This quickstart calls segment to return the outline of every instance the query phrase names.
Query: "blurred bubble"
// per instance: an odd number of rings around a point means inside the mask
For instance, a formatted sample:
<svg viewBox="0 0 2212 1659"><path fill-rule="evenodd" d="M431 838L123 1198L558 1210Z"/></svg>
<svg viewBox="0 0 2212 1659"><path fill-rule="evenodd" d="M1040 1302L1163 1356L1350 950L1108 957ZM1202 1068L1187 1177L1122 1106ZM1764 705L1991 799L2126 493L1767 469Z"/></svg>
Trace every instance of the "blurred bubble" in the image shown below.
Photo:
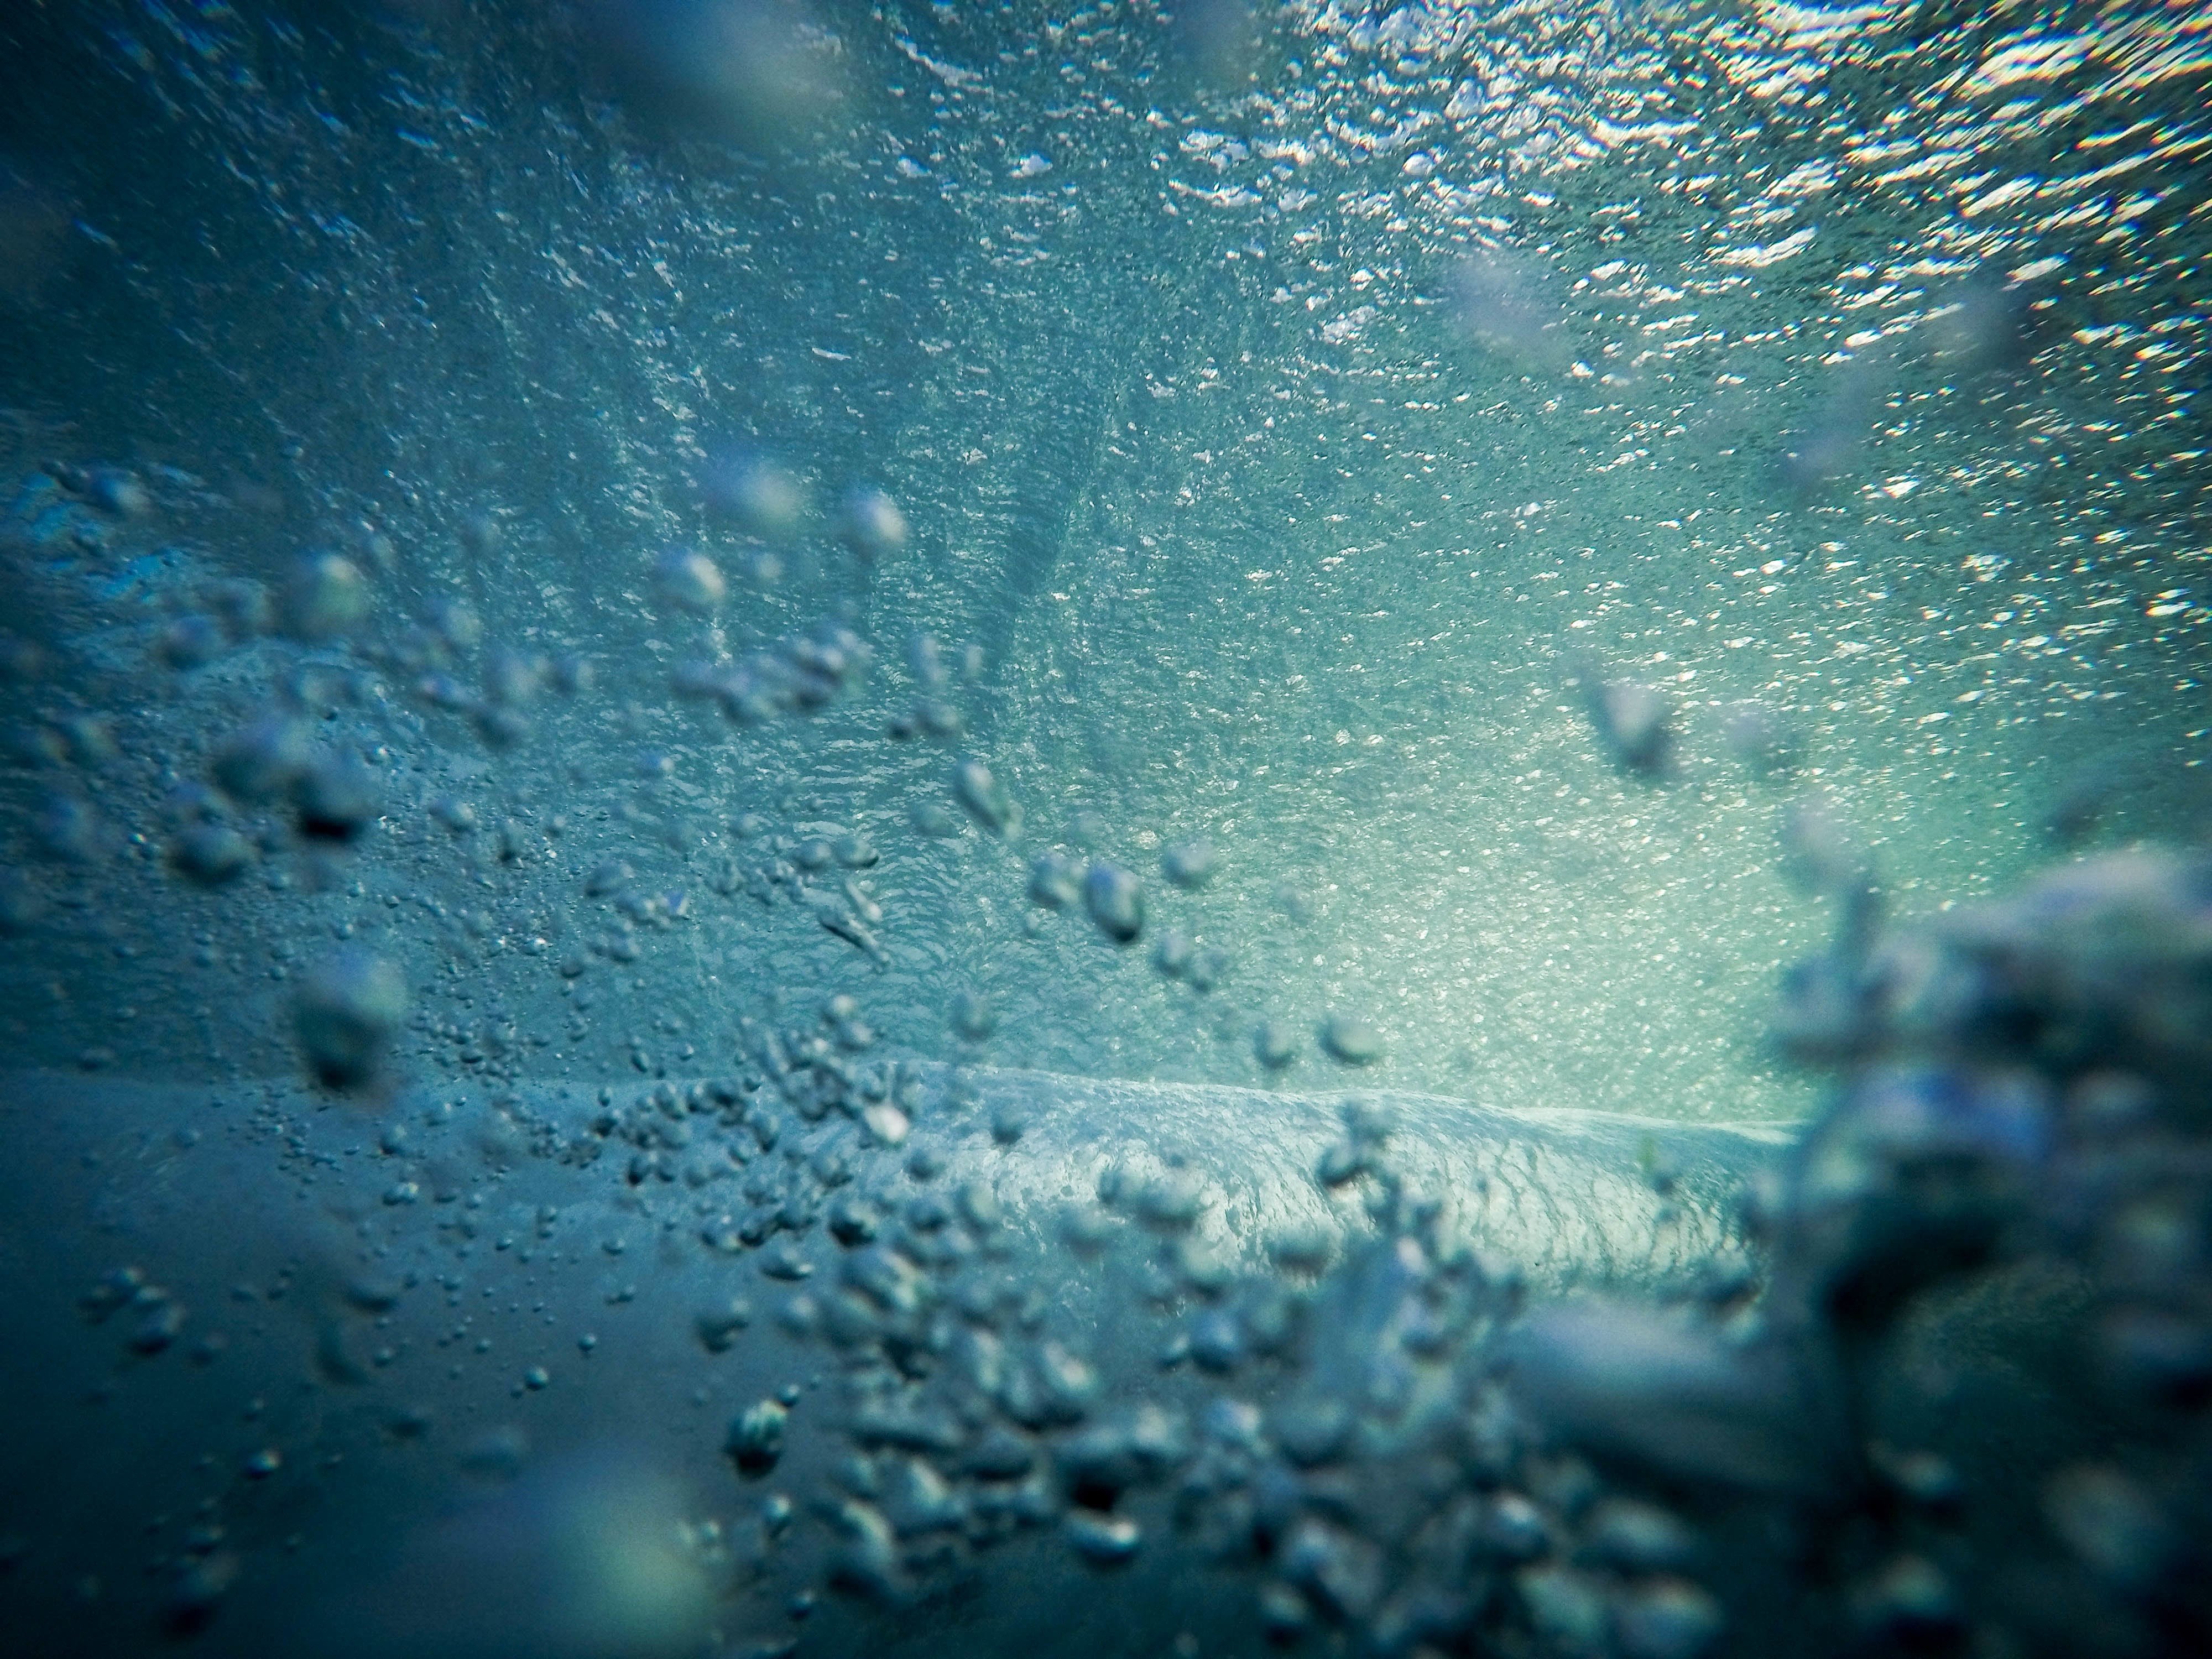
<svg viewBox="0 0 2212 1659"><path fill-rule="evenodd" d="M781 1458L789 1413L787 1407L775 1400L763 1400L747 1408L732 1421L724 1447L740 1474L755 1480L768 1474Z"/></svg>
<svg viewBox="0 0 2212 1659"><path fill-rule="evenodd" d="M1091 864L1085 879L1084 892L1086 910L1099 929L1117 944L1128 944L1136 939L1143 928L1144 906L1141 884L1131 872L1103 860Z"/></svg>
<svg viewBox="0 0 2212 1659"><path fill-rule="evenodd" d="M1817 896L1847 891L1873 880L1873 857L1858 834L1833 802L1817 793L1791 803L1783 812L1779 830L1783 848L1784 874L1799 890Z"/></svg>
<svg viewBox="0 0 2212 1659"><path fill-rule="evenodd" d="M1790 770L1799 763L1802 754L1802 737L1792 726L1765 705L1753 699L1733 704L1723 713L1723 736L1729 750L1741 763L1760 775Z"/></svg>
<svg viewBox="0 0 2212 1659"><path fill-rule="evenodd" d="M1081 900L1083 869L1065 854L1051 850L1038 856L1031 865L1029 894L1034 902L1054 910L1070 908Z"/></svg>
<svg viewBox="0 0 2212 1659"><path fill-rule="evenodd" d="M188 1557L172 1570L162 1603L161 1623L165 1633L174 1638L189 1638L201 1633L213 1620L223 1596L235 1582L241 1568L239 1557L231 1551L220 1550Z"/></svg>
<svg viewBox="0 0 2212 1659"><path fill-rule="evenodd" d="M1370 1024L1357 1015L1334 1012L1322 1022L1319 1030L1320 1044L1329 1055L1345 1065L1365 1066L1382 1057L1386 1045L1382 1034Z"/></svg>
<svg viewBox="0 0 2212 1659"><path fill-rule="evenodd" d="M2062 1470L2049 1481L2044 1495L2045 1516L2052 1531L2099 1575L2122 1585L2141 1585L2154 1579L2172 1553L2174 1539L2162 1515L2139 1486L2117 1468L2086 1464Z"/></svg>
<svg viewBox="0 0 2212 1659"><path fill-rule="evenodd" d="M269 593L262 583L245 579L230 579L216 584L210 596L213 608L234 638L242 641L269 632L274 625L274 611Z"/></svg>
<svg viewBox="0 0 2212 1659"><path fill-rule="evenodd" d="M1784 448L1775 464L1774 477L1778 491L1802 506L1856 469L1873 425L1876 404L1888 378L1887 366L1861 356L1841 366L1825 386L1806 427L1783 435Z"/></svg>
<svg viewBox="0 0 2212 1659"><path fill-rule="evenodd" d="M983 827L1003 838L1012 839L1019 835L1023 817L1021 806L983 763L972 757L962 760L955 768L952 779L954 793L960 802Z"/></svg>
<svg viewBox="0 0 2212 1659"><path fill-rule="evenodd" d="M701 484L708 507L738 520L749 532L763 537L787 536L797 529L808 507L807 491L802 481L770 457L743 449L727 452L708 465Z"/></svg>
<svg viewBox="0 0 2212 1659"><path fill-rule="evenodd" d="M763 152L806 146L845 96L842 44L797 0L579 0L578 14L597 61L612 71L626 106L636 115L664 128Z"/></svg>
<svg viewBox="0 0 2212 1659"><path fill-rule="evenodd" d="M501 647L491 652L485 664L483 676L484 696L492 703L509 707L520 707L532 702L550 674L550 665L541 656Z"/></svg>
<svg viewBox="0 0 2212 1659"><path fill-rule="evenodd" d="M13 636L0 638L0 682L14 684L32 684L44 678L49 665L49 655L45 647L37 641Z"/></svg>
<svg viewBox="0 0 2212 1659"><path fill-rule="evenodd" d="M949 1023L957 1036L968 1042L979 1042L988 1039L996 1029L997 1015L985 999L969 991L963 990L955 994L949 1009Z"/></svg>
<svg viewBox="0 0 2212 1659"><path fill-rule="evenodd" d="M294 563L286 585L284 611L289 630L301 640L325 641L351 630L365 618L370 603L367 580L358 566L336 552L324 551L301 555Z"/></svg>
<svg viewBox="0 0 2212 1659"><path fill-rule="evenodd" d="M349 755L325 756L297 779L294 792L301 833L312 839L343 842L354 841L381 812L382 789L376 774L358 758Z"/></svg>
<svg viewBox="0 0 2212 1659"><path fill-rule="evenodd" d="M1197 890L1210 883L1218 866L1218 856L1211 842L1200 838L1166 848L1162 858L1163 873L1172 884L1188 890Z"/></svg>
<svg viewBox="0 0 2212 1659"><path fill-rule="evenodd" d="M948 677L939 641L932 635L918 630L909 637L907 648L908 666L918 684L931 689L944 686Z"/></svg>
<svg viewBox="0 0 2212 1659"><path fill-rule="evenodd" d="M658 560L654 572L654 588L664 605L696 612L709 612L719 606L726 594L726 584L719 568L707 556L691 549L678 546L667 549Z"/></svg>
<svg viewBox="0 0 2212 1659"><path fill-rule="evenodd" d="M474 514L462 523L459 533L464 550L476 558L486 558L497 550L502 538L502 527L497 517L489 510Z"/></svg>
<svg viewBox="0 0 2212 1659"><path fill-rule="evenodd" d="M1522 1401L1540 1418L1587 1447L1692 1480L1725 1480L1754 1490L1786 1491L1805 1485L1821 1448L1796 1415L1785 1382L1705 1334L1681 1328L1655 1310L1593 1302L1547 1310L1531 1320L1514 1340L1514 1367Z"/></svg>
<svg viewBox="0 0 2212 1659"><path fill-rule="evenodd" d="M1240 82L1256 66L1262 40L1262 23L1252 0L1178 0L1170 15L1175 55L1201 81L1218 87Z"/></svg>
<svg viewBox="0 0 2212 1659"><path fill-rule="evenodd" d="M316 1078L327 1087L356 1088L374 1079L381 1066L386 1048L404 1019L409 1002L404 981L394 963L356 947L329 958L313 971L301 990L295 1007L296 1027L304 1058Z"/></svg>
<svg viewBox="0 0 2212 1659"><path fill-rule="evenodd" d="M1577 665L1584 704L1594 729L1610 761L1624 771L1649 780L1662 777L1668 772L1673 751L1672 702L1663 691L1647 684L1605 678L1594 663Z"/></svg>
<svg viewBox="0 0 2212 1659"><path fill-rule="evenodd" d="M1567 348L1559 307L1547 296L1545 275L1528 260L1505 252L1484 251L1469 258L1460 268L1452 283L1451 297L1457 325L1468 337L1492 354L1533 373L1556 368L1565 361Z"/></svg>
<svg viewBox="0 0 2212 1659"><path fill-rule="evenodd" d="M841 509L839 525L840 537L862 558L871 562L897 551L906 542L908 532L908 520L895 501L880 489L860 489L849 495Z"/></svg>
<svg viewBox="0 0 2212 1659"><path fill-rule="evenodd" d="M173 860L179 872L195 882L210 887L223 885L240 875L254 862L255 848L242 836L227 825L211 822L190 824L179 834L172 850Z"/></svg>
<svg viewBox="0 0 2212 1659"><path fill-rule="evenodd" d="M98 855L103 838L100 819L89 804L72 795L56 793L46 798L33 817L33 828L39 844L50 856L64 862L84 863Z"/></svg>
<svg viewBox="0 0 2212 1659"><path fill-rule="evenodd" d="M279 712L270 714L227 737L214 755L212 769L216 782L234 799L250 804L269 799L289 789L313 763L314 754L306 724L289 714Z"/></svg>
<svg viewBox="0 0 2212 1659"><path fill-rule="evenodd" d="M428 624L439 640L453 650L465 651L474 647L482 639L483 624L474 610L463 601L450 599L437 601L432 605Z"/></svg>
<svg viewBox="0 0 2212 1659"><path fill-rule="evenodd" d="M1263 1068L1272 1073L1285 1069L1297 1060L1300 1048L1300 1039L1295 1029L1285 1022L1269 1020L1259 1024L1252 1033L1252 1048L1255 1059Z"/></svg>
<svg viewBox="0 0 2212 1659"><path fill-rule="evenodd" d="M152 498L144 483L129 470L118 467L100 467L90 470L83 477L82 492L91 503L118 518L141 518L152 510Z"/></svg>
<svg viewBox="0 0 2212 1659"><path fill-rule="evenodd" d="M182 672L206 665L224 652L229 642L222 629L213 618L199 614L189 614L169 624L161 635L156 647L163 661Z"/></svg>
<svg viewBox="0 0 2212 1659"><path fill-rule="evenodd" d="M2044 814L2044 830L2055 843L2069 849L2080 847L2093 836L2124 792L2124 778L2119 768L2106 758L2081 764L2063 775Z"/></svg>
<svg viewBox="0 0 2212 1659"><path fill-rule="evenodd" d="M1938 307L1929 313L1929 325L1939 367L1972 377L2025 368L2041 343L2042 331L2033 289L1984 267L1966 276L1947 294L1938 295Z"/></svg>
<svg viewBox="0 0 2212 1659"><path fill-rule="evenodd" d="M418 1531L390 1571L331 1609L330 1639L348 1655L470 1656L470 1659L641 1659L701 1651L714 1610L713 1595L678 1489L640 1466L615 1455L602 1456L544 1469Z"/></svg>

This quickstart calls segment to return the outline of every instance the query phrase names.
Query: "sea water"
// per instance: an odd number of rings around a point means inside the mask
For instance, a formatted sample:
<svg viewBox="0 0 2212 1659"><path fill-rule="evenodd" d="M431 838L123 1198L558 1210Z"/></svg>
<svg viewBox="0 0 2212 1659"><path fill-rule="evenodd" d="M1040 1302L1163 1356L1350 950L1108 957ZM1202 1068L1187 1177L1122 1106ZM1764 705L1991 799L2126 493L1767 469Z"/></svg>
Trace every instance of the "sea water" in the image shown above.
<svg viewBox="0 0 2212 1659"><path fill-rule="evenodd" d="M2184 1516L2112 1439L2200 1449L2205 1248L2197 1188L2117 1193L2051 1148L2178 1133L2201 1086L2167 1047L2200 1040L2201 884L2130 848L2201 842L2206 702L2204 116L2211 44L2191 11L2149 5L1986 15L1939 6L847 6L679 0L27 7L0 23L0 554L9 769L0 781L0 1003L41 1231L15 1397L64 1416L54 1441L163 1446L163 1494L86 1464L76 1520L0 1509L28 1651L111 1651L167 1632L252 1650L772 1651L952 1639L916 1609L957 1583L1001 1611L994 1641L1038 1651L1070 1595L1105 1609L1162 1574L1156 1628L1072 1622L1063 1650L1364 1641L1389 1651L1782 1651L1777 1583L1837 1643L2189 1650ZM2017 1358L1962 1383L1926 1308L1856 1349L1816 1233L1821 1204L1871 1202L1865 1158L2002 1165L1989 1180L2036 1217L1998 1249L1909 1235L1932 1273L2068 1264L2009 1301L1945 1281L2002 1343L2112 1358L2112 1297L2143 1291L2179 1391L2124 1431ZM1895 1458L1831 1394L1978 1400L2079 1425L1986 1507L2044 1523L1838 1546L1635 1554L1595 1533L1576 1468L1720 1535L1751 1492L1796 1527L1854 1527ZM477 1606L465 1582L356 1622L346 1540L395 1551L435 1525L450 1481L538 1562L567 1526L599 1543L558 1637ZM818 1419L811 1486L764 1518L726 1440L775 1388L939 1389L953 1439L858 1437L862 1408L783 1405L803 1443ZM1449 1455L1402 1425L1487 1424L1498 1368L1693 1396L1732 1425L1687 1477L1621 1425L1673 1419L1607 1395ZM1736 1368L1625 1336L1610 1361L1539 1308L1575 1290L1659 1293L1723 1330ZM2118 963L2090 988L2029 975L2017 998L2049 1019L1984 1020L1929 961ZM1310 1419L1366 1409L1329 1344L1403 1346L1405 1397L1339 1447ZM1380 1492L1430 1471L1436 1515L1487 1544L1413 1541L1419 1527L1322 1489L1348 1458ZM2148 1006L2092 1063L2045 1039L2063 1007ZM967 1241L1074 1325L963 1300ZM1054 1361L973 1362L953 1351L1019 1330L1104 1382L1054 1404ZM1075 1444L1163 1388L1185 1391L1138 1450ZM1777 1147L1817 1116L1854 1148L1850 1177ZM2013 1563L2070 1562L2084 1585L2021 1612ZM1876 1075L1884 1064L1965 1067L1969 1109ZM2081 894L1992 913L2050 866L2086 862ZM1216 1485L1160 1516L1117 1500L1213 1468ZM665 1302L651 1363L599 1326ZM1843 1444L1816 1480L1774 1449ZM323 1510L282 1492L320 1457Z"/></svg>

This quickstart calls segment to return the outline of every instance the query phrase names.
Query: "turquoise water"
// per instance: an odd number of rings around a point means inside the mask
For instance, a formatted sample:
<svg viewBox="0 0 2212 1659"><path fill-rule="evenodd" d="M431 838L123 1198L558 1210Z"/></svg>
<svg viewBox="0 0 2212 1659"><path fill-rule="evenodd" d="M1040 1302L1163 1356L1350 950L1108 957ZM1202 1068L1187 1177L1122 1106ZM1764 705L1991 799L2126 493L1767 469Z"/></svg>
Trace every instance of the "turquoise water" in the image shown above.
<svg viewBox="0 0 2212 1659"><path fill-rule="evenodd" d="M335 891L180 896L153 862L27 871L33 890L90 884L92 936L12 953L18 1041L179 1055L155 997L102 1030L113 946L152 977L177 972L206 932L227 972L196 1066L268 1063L269 952L335 926L374 927L384 897L482 914L484 941L388 934L425 1007L465 1019L442 988L494 942L589 932L574 878L635 848L641 879L695 887L756 854L727 826L865 827L882 846L883 975L815 929L704 896L634 971L592 975L593 1036L552 1050L580 1069L672 1012L695 1029L759 1012L772 988L866 988L870 1018L918 1052L951 1054L936 988L957 982L1000 1011L1000 1058L1109 1075L1252 1081L1249 1030L1345 1007L1389 1044L1383 1074L1410 1085L1516 1105L1595 1104L1671 1116L1793 1115L1804 1100L1760 1049L1765 999L1828 924L1777 875L1778 802L1832 796L1883 868L1900 909L1917 912L2001 885L2050 850L2044 822L2086 773L2111 799L2094 833L2186 835L2202 819L2201 32L2149 8L2077 31L2023 19L1968 27L1920 9L1292 10L1205 53L1126 8L1032 17L960 9L827 15L799 36L805 121L739 77L696 109L657 69L595 81L599 16L565 24L398 9L328 32L226 7L35 25L67 44L84 85L33 94L40 114L80 101L80 125L25 134L13 164L69 226L36 243L15 303L36 325L11 354L21 465L56 446L190 473L153 518L100 524L100 550L23 568L58 625L83 641L88 679L41 685L22 712L33 722L84 702L115 724L117 760L10 787L91 799L115 835L151 832L162 776L186 774L295 655L229 651L183 676L143 665L145 632L220 578L279 586L302 547L348 549L368 570L368 617L351 650L321 650L351 695L325 737L384 746L392 834L344 865ZM1203 836L1221 872L1201 896L1155 895L1156 913L1232 957L1206 995L1100 947L1081 923L1042 918L1024 900L1025 862L971 830L938 843L910 830L910 809L945 789L956 754L988 759L1025 809L1020 852L1110 852L1150 878L1160 845ZM811 720L738 732L671 697L679 659L741 653L842 606L878 665L865 690ZM532 733L504 752L411 695L410 627L447 602L482 625L447 672L479 678L490 653L589 657L590 699L532 710ZM1583 655L1677 705L1678 774L1662 787L1617 775L1592 743L1571 679ZM957 739L879 740L912 692L902 642L915 629L982 648ZM807 503L780 533L748 537L702 501L734 450L772 459ZM731 591L710 618L653 600L653 560L672 542L697 544L728 568ZM1803 763L1762 779L1730 757L1720 710L1756 698L1796 734ZM826 533L848 489L890 491L912 533L872 568ZM426 829L423 804L457 789L486 823L517 817L532 851L482 881L482 842ZM504 959L494 978L517 1025L553 1036L551 964ZM185 551L165 581L118 581L144 544ZM333 886L281 845L264 862L300 890ZM63 984L82 1019L57 1021L25 980ZM716 9L668 5L669 29L704 28ZM672 763L665 781L636 775L639 752Z"/></svg>
<svg viewBox="0 0 2212 1659"><path fill-rule="evenodd" d="M607 1098L827 1061L1062 1073L1164 1121L1364 1086L1531 1115L1596 1110L1666 1124L1797 1124L1833 1092L1774 1036L1789 966L2013 890L2047 865L2204 840L2212 632L2204 432L2212 31L2191 7L1721 4L990 6L675 0L532 4L83 0L0 18L0 1036L19 1068L218 1093L264 1079L363 1114L319 1158L376 1158L370 1125L499 1100ZM1101 864L1141 884L1138 936L1085 912ZM419 1190L344 1215L404 1254ZM1741 1246L1705 1173L1698 1249ZM550 1158L559 1111L494 1127Z"/></svg>

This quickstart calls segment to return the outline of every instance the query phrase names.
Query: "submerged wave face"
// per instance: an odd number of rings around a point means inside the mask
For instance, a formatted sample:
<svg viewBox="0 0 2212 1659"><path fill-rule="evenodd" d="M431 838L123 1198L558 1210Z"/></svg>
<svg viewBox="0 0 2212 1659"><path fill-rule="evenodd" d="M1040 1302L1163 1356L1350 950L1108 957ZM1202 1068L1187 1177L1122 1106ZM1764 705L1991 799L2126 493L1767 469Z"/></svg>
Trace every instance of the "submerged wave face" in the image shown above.
<svg viewBox="0 0 2212 1659"><path fill-rule="evenodd" d="M87 2L0 17L1 1037L8 1046L0 1271L16 1335L0 1347L0 1644L27 1654L786 1654L2186 1655L2207 1647L2210 877L2203 779L2204 29L2185 9L1975 16L1923 6L850 5L837 0Z"/></svg>

